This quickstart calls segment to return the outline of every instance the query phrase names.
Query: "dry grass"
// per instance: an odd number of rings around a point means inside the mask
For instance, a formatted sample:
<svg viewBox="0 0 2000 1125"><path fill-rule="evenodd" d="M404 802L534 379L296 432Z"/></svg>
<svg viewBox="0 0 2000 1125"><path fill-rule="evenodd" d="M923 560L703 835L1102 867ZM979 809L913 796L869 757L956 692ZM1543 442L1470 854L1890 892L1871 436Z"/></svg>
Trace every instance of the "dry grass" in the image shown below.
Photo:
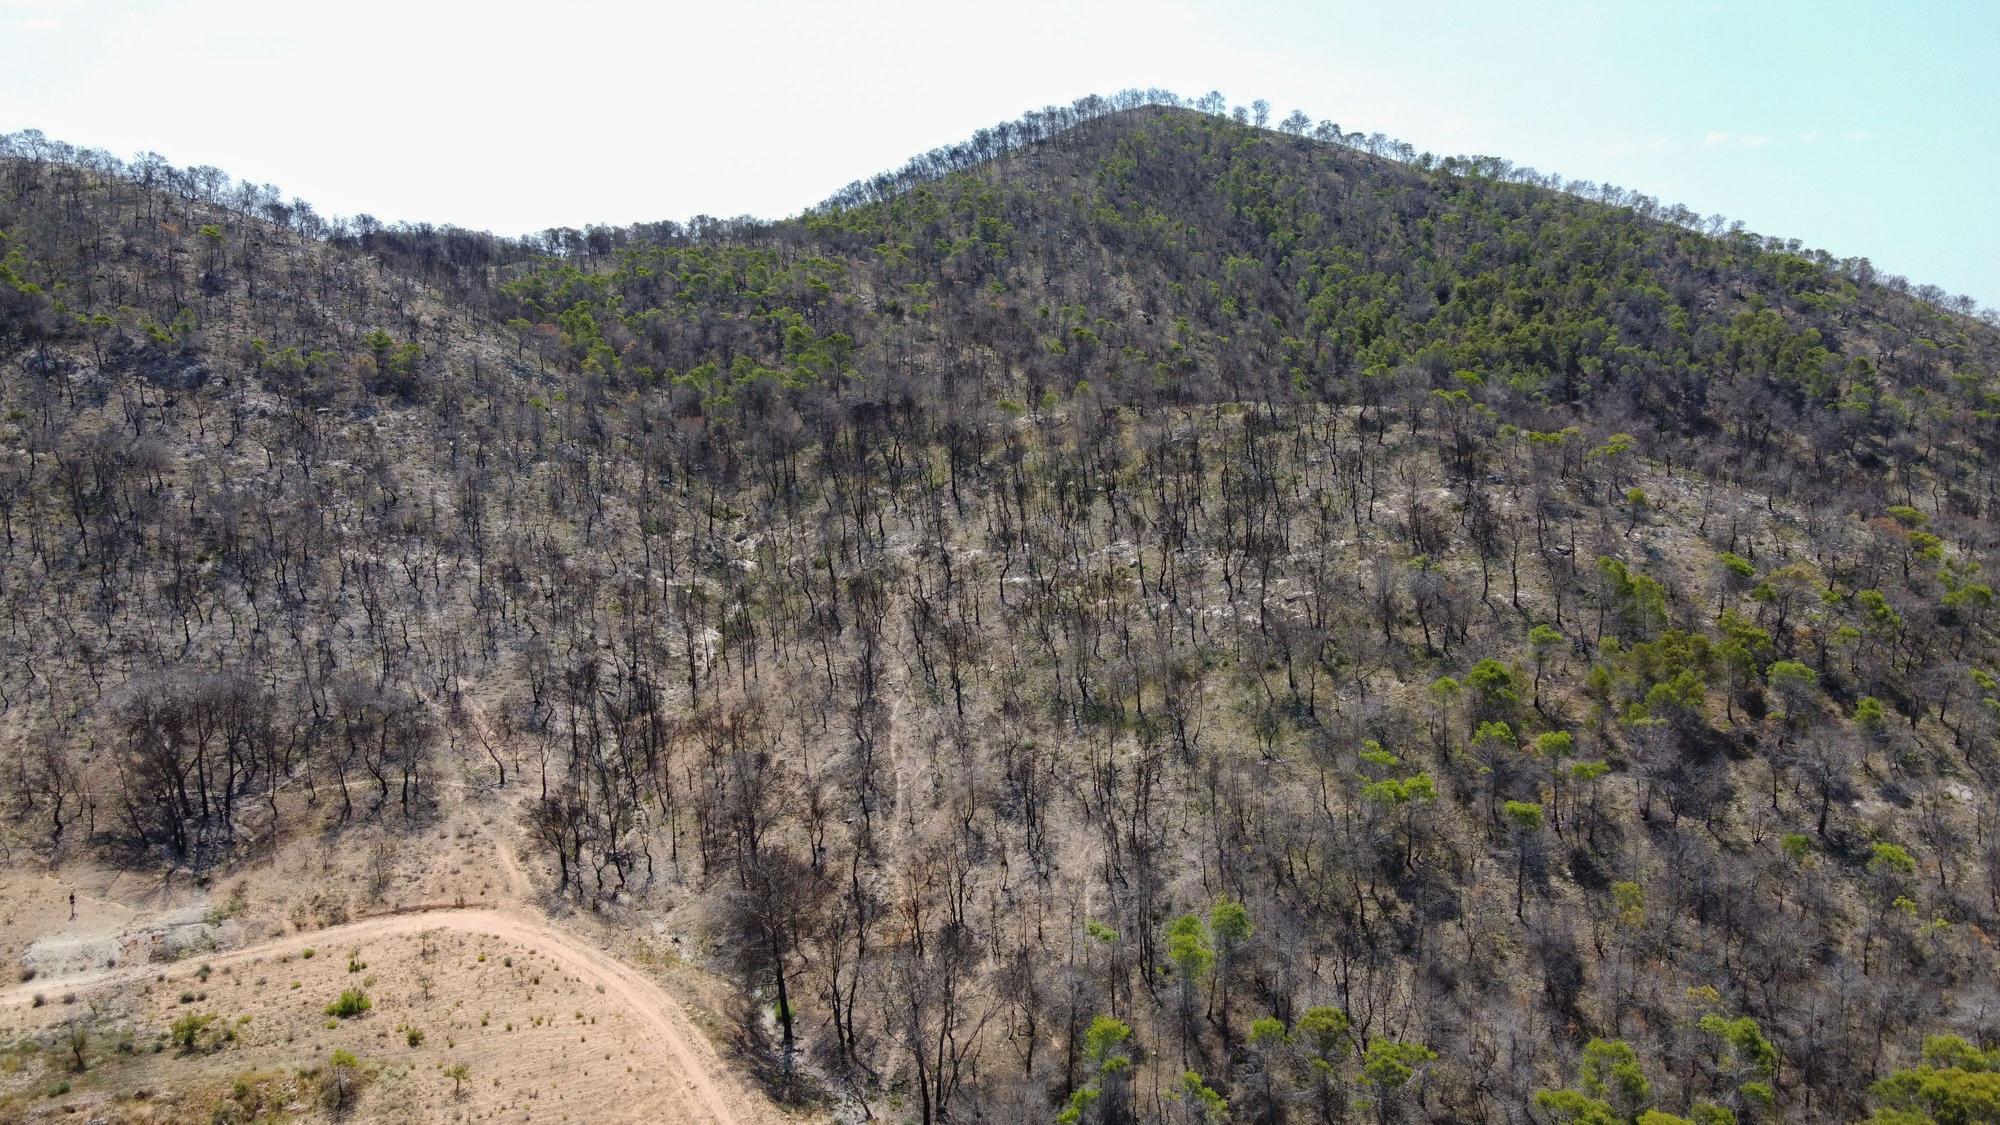
<svg viewBox="0 0 2000 1125"><path fill-rule="evenodd" d="M0 994L0 1120L102 1120L113 1123L328 1119L328 1061L338 1049L361 1061L346 1119L370 1121L649 1121L706 1119L686 1068L662 1040L659 1008L696 995L720 1002L727 992L655 944L629 934L617 943L649 977L591 957L587 941L550 931L522 901L527 881L495 827L509 823L505 805L468 798L440 823L403 838L371 828L344 834L332 850L306 838L216 887L172 886L74 863L53 873L0 873L0 950L12 966L40 965L32 980L9 980ZM371 1006L354 1018L332 1019L326 1007L348 988L365 991ZM669 1013L679 1029L725 1027L717 1012ZM177 1019L211 1016L186 1051L172 1032ZM767 1107L729 1089L739 1121L774 1116ZM87 1029L86 1070L76 1071L67 1038L72 1027ZM644 992L663 969L675 1001ZM70 922L66 895L78 890L78 919Z"/></svg>

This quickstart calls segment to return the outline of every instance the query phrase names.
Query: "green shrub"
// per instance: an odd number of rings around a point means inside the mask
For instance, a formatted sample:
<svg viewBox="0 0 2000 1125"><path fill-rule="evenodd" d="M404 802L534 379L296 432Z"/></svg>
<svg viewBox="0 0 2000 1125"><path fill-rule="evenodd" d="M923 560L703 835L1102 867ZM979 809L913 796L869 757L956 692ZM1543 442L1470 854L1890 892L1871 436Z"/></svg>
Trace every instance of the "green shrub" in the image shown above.
<svg viewBox="0 0 2000 1125"><path fill-rule="evenodd" d="M337 1000L326 1007L325 1014L340 1019L350 1019L372 1008L372 1002L361 989L347 989L342 992Z"/></svg>
<svg viewBox="0 0 2000 1125"><path fill-rule="evenodd" d="M217 1018L210 1014L189 1013L174 1020L170 1028L172 1040L186 1053L196 1050L200 1034Z"/></svg>

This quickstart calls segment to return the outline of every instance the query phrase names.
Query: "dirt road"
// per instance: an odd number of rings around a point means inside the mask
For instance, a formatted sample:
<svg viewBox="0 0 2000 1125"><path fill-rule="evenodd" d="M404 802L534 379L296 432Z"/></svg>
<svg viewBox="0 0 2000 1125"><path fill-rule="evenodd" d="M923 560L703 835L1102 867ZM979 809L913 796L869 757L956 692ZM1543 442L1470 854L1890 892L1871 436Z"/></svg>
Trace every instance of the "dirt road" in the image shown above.
<svg viewBox="0 0 2000 1125"><path fill-rule="evenodd" d="M673 1086L683 1112L671 1120L729 1125L746 1125L771 1119L733 1077L707 1040L688 1022L679 1005L653 982L591 945L521 912L484 908L432 907L370 918L320 930L304 931L204 958L216 967L297 952L309 945L328 945L446 930L485 935L527 946L554 960L630 1008L660 1052L662 1064L677 1076ZM30 983L0 991L0 1006L28 1005L36 994L147 980L159 971L157 966L140 965Z"/></svg>

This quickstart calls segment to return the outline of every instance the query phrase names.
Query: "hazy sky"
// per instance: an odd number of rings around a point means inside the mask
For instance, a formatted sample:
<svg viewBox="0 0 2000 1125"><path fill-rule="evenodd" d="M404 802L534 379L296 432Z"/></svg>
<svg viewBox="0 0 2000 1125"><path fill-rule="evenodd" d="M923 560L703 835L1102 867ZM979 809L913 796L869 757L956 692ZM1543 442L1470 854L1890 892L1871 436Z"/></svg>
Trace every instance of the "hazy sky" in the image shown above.
<svg viewBox="0 0 2000 1125"><path fill-rule="evenodd" d="M2000 176L2000 2L1855 2L1358 2L950 2L474 3L368 0L322 5L272 0L0 0L0 131L27 127L125 155L152 148L178 164L207 163L310 200L324 212L455 223L513 234L555 225L797 211L845 184L1027 108L1127 86L1162 86L1190 96L1218 88L1236 104L1258 98L1442 153L1488 153L1573 177L1614 182L1898 272L2000 305L2000 228L1984 206Z"/></svg>

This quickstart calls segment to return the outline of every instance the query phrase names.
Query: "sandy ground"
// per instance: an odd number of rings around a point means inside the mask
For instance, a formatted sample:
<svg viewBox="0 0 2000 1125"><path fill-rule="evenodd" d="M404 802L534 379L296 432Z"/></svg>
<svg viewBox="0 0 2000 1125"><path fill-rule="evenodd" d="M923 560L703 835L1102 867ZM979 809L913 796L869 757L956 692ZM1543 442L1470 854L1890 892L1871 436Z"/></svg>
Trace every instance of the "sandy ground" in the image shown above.
<svg viewBox="0 0 2000 1125"><path fill-rule="evenodd" d="M124 1122L305 1120L707 1122L734 1125L793 1120L740 1077L702 1029L726 1024L703 1006L714 982L639 943L647 969L619 960L587 936L553 922L533 905L532 884L506 840L508 817L470 804L414 840L344 838L338 849L305 839L247 872L203 889L73 864L53 872L0 871L0 954L12 974L0 986L0 1122L48 1120ZM337 1048L359 1060L348 1105L335 1110L328 1064ZM335 1020L325 1009L345 990L359 988L372 1006L358 1017ZM186 1051L170 1032L176 1020L212 1016ZM84 1067L78 1070L68 1038L72 1028L85 1029Z"/></svg>

